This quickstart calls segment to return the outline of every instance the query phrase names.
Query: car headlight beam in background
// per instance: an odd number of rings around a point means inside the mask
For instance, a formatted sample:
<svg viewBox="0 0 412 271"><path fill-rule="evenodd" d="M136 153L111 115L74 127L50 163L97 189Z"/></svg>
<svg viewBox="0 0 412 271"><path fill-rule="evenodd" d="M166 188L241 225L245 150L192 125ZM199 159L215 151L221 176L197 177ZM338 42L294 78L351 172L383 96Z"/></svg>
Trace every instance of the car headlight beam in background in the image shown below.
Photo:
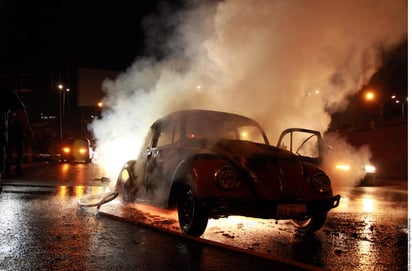
<svg viewBox="0 0 412 271"><path fill-rule="evenodd" d="M368 165L370 164L364 166L364 168L365 172L368 173L375 173L376 171L376 167L372 165Z"/></svg>
<svg viewBox="0 0 412 271"><path fill-rule="evenodd" d="M335 168L340 171L346 171L346 172L351 170L351 166L348 164L343 163L340 163L336 164ZM364 172L367 173L375 173L376 171L376 167L372 165L368 164L364 166Z"/></svg>
<svg viewBox="0 0 412 271"><path fill-rule="evenodd" d="M350 165L346 164L338 164L335 166L337 170L348 171L351 169Z"/></svg>

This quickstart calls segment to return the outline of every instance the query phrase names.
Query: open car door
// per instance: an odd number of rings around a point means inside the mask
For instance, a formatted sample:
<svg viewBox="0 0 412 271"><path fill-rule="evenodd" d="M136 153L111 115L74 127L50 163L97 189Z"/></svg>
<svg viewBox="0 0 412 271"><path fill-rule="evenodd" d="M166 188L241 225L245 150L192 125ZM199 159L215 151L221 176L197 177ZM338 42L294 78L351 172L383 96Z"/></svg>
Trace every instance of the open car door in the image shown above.
<svg viewBox="0 0 412 271"><path fill-rule="evenodd" d="M277 145L277 147L287 150L299 156L301 160L320 165L322 157L322 138L320 132L318 131L301 128L290 128L283 131L280 136Z"/></svg>

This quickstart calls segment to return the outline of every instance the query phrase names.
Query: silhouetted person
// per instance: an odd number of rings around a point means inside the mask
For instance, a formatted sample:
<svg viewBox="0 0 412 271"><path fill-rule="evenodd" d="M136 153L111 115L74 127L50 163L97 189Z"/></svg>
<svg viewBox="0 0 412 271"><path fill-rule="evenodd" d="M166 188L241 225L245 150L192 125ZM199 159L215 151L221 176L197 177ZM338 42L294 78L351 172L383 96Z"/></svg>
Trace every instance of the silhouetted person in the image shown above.
<svg viewBox="0 0 412 271"><path fill-rule="evenodd" d="M22 167L22 163L24 144L24 125L17 120L16 112L11 111L9 112L8 129L8 142L6 146L5 172L6 177L10 176L13 159L13 153L17 154L16 155L15 162L15 176L23 176Z"/></svg>
<svg viewBox="0 0 412 271"><path fill-rule="evenodd" d="M21 124L25 131L28 131L30 134L30 129L28 120L24 105L16 93L13 92L13 90L2 84L0 84L0 178L2 172L3 174L5 167L5 148L7 147L8 139L8 116L10 111L15 112L16 121Z"/></svg>

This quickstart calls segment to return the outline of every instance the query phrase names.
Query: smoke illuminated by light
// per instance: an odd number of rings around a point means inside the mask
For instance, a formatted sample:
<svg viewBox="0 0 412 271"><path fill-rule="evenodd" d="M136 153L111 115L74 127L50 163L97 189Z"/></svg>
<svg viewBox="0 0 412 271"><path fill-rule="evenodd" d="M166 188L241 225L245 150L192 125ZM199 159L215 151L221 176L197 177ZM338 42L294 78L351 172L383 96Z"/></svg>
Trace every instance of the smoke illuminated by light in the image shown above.
<svg viewBox="0 0 412 271"><path fill-rule="evenodd" d="M173 35L163 42L165 56L159 60L151 57L140 57L114 80L105 80L102 86L105 94L102 118L94 120L90 127L97 141L97 162L105 168L110 179L115 180L122 166L127 160L136 158L149 126L158 118L170 112L182 109L201 108L239 113L255 119L264 127L272 144L276 143L281 130L291 127L302 127L326 132L330 122L330 113L345 109L349 96L356 93L370 79L381 63L380 52L391 48L407 37L407 14L406 1L378 0L372 2L364 0L330 1L321 0L305 1L268 1L228 0L224 1L196 1L188 3L187 8L170 14L151 14L145 26L148 33L156 33L157 21L174 29ZM367 163L371 153L367 150L361 156L361 164ZM147 46L159 44L159 40L146 40ZM313 95L308 95L308 90L312 90Z"/></svg>

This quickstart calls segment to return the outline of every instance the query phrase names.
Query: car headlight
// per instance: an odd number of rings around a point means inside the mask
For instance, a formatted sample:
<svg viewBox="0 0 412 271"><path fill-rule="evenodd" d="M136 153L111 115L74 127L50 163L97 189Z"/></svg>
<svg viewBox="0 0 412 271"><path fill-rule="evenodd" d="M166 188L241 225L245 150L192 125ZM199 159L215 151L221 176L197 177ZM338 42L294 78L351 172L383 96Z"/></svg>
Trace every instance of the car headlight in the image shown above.
<svg viewBox="0 0 412 271"><path fill-rule="evenodd" d="M236 173L235 169L229 166L225 166L215 171L214 175L217 186L225 190L232 190L238 187L240 184L237 173Z"/></svg>
<svg viewBox="0 0 412 271"><path fill-rule="evenodd" d="M371 165L365 165L364 167L364 171L367 173L375 173L376 171L376 170L375 166Z"/></svg>
<svg viewBox="0 0 412 271"><path fill-rule="evenodd" d="M336 164L335 168L338 170L345 171L349 171L351 167L349 166L351 165L345 164Z"/></svg>
<svg viewBox="0 0 412 271"><path fill-rule="evenodd" d="M318 173L314 175L313 175L311 179L313 185L316 190L321 193L329 193L332 191L331 187L331 183L329 177L322 173Z"/></svg>

